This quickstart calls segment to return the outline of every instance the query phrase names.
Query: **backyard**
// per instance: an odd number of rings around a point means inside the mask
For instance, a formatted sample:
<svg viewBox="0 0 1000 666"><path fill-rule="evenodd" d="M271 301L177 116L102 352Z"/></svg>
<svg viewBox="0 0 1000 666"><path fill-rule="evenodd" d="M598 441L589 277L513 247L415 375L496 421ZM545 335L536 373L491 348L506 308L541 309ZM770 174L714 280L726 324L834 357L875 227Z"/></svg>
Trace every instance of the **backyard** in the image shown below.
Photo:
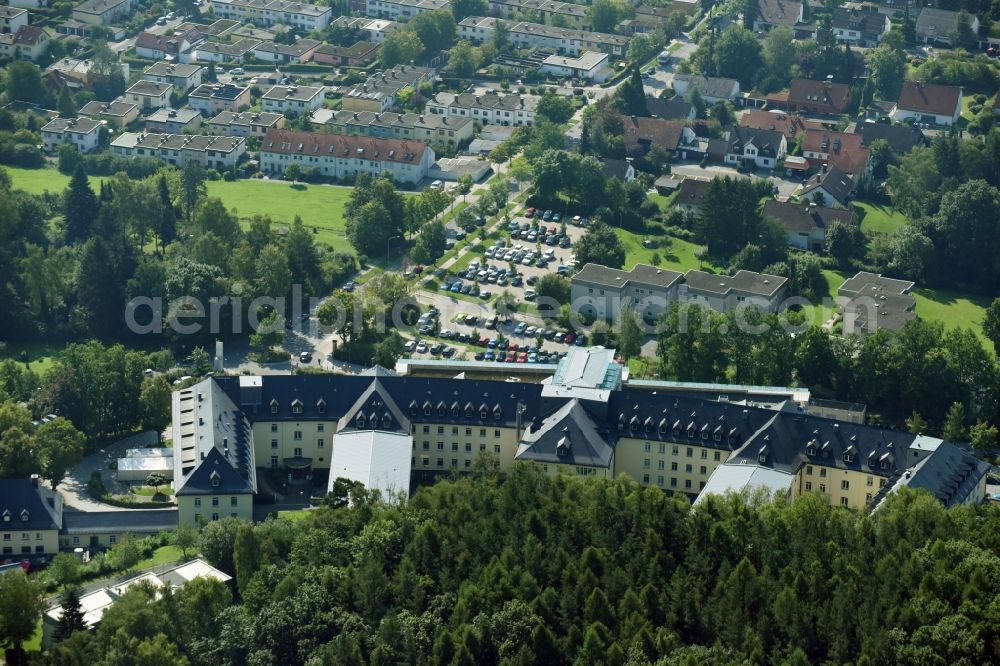
<svg viewBox="0 0 1000 666"><path fill-rule="evenodd" d="M906 217L886 204L855 201L852 206L856 209L860 226L863 231L887 234L891 234L901 227L906 221Z"/></svg>
<svg viewBox="0 0 1000 666"><path fill-rule="evenodd" d="M626 251L625 270L629 270L637 263L652 265L652 257L655 252L661 258L660 267L686 273L689 269L699 269L706 265L695 256L702 246L677 238L664 236L659 248L643 248L644 235L620 229L615 229L615 233L619 236ZM669 245L665 245L665 241L669 241Z"/></svg>

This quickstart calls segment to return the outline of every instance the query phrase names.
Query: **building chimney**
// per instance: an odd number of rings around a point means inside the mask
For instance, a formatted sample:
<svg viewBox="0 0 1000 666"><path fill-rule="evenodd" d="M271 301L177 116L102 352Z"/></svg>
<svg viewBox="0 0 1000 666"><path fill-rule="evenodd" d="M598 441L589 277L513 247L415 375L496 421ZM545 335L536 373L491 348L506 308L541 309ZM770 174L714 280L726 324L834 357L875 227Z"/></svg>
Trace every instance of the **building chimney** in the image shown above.
<svg viewBox="0 0 1000 666"><path fill-rule="evenodd" d="M40 476L37 474L31 474L30 477L31 483L33 487L37 488L39 485Z"/></svg>

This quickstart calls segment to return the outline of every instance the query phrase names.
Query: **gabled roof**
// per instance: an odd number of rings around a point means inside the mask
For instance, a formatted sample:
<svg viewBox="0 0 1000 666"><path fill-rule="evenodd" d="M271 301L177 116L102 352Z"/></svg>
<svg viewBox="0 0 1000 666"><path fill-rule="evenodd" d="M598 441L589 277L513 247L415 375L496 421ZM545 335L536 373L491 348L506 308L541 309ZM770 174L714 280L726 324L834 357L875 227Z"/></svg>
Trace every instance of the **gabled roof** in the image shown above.
<svg viewBox="0 0 1000 666"><path fill-rule="evenodd" d="M689 289L721 296L725 296L733 292L756 296L772 297L786 285L788 279L784 277L744 270L739 270L734 276L719 275L692 269L685 274L684 281Z"/></svg>
<svg viewBox="0 0 1000 666"><path fill-rule="evenodd" d="M838 112L844 112L850 103L850 87L845 84L835 83L831 81L796 78L791 81L788 96L789 103L804 106L827 106Z"/></svg>
<svg viewBox="0 0 1000 666"><path fill-rule="evenodd" d="M791 0L757 0L758 20L762 23L775 26L779 25L792 27L797 24L802 13L802 3Z"/></svg>
<svg viewBox="0 0 1000 666"><path fill-rule="evenodd" d="M646 107L650 115L659 118L669 120L687 120L691 113L693 107L691 103L678 96L668 99L662 99L646 96Z"/></svg>
<svg viewBox="0 0 1000 666"><path fill-rule="evenodd" d="M897 108L906 111L946 116L952 116L961 105L962 87L910 81L905 81L903 85L897 104Z"/></svg>
<svg viewBox="0 0 1000 666"><path fill-rule="evenodd" d="M950 41L952 33L956 30L959 12L929 7L924 7L917 17L915 24L915 31L917 35L923 36L934 39L938 38ZM970 22L974 17L970 13Z"/></svg>
<svg viewBox="0 0 1000 666"><path fill-rule="evenodd" d="M775 131L783 133L788 140L792 140L801 135L808 129L823 130L822 123L784 112L778 112L753 109L745 112L740 118L740 126L750 128Z"/></svg>
<svg viewBox="0 0 1000 666"><path fill-rule="evenodd" d="M313 133L270 128L261 142L260 153L292 154L325 157L361 157L368 160L388 161L402 163L420 164L427 146L422 141L408 141L396 139L385 139L369 137Z"/></svg>
<svg viewBox="0 0 1000 666"><path fill-rule="evenodd" d="M606 178L616 178L623 181L626 180L630 164L627 160L610 158L599 158L603 168Z"/></svg>
<svg viewBox="0 0 1000 666"><path fill-rule="evenodd" d="M609 468L613 452L606 430L601 432L580 401L574 398L568 401L554 412L539 422L533 421L523 436L514 460L529 460L537 462L557 463L595 467Z"/></svg>
<svg viewBox="0 0 1000 666"><path fill-rule="evenodd" d="M949 442L941 441L932 454L922 460L913 468L900 476L889 492L896 492L902 487L920 488L929 491L947 508L964 503L969 497L974 495L977 487L990 468L989 464L977 458L967 451Z"/></svg>
<svg viewBox="0 0 1000 666"><path fill-rule="evenodd" d="M707 180L692 178L685 178L681 183L675 204L684 204L692 206L700 206L706 195L711 181Z"/></svg>
<svg viewBox="0 0 1000 666"><path fill-rule="evenodd" d="M800 192L800 197L807 197L818 188L822 188L840 204L845 205L857 185L852 177L835 166L831 166L824 171L810 178L807 184Z"/></svg>
<svg viewBox="0 0 1000 666"><path fill-rule="evenodd" d="M621 115L624 130L623 139L626 146L635 147L640 144L649 146L654 145L668 151L675 151L680 143L683 133L684 127L683 123L655 118L650 118Z"/></svg>
<svg viewBox="0 0 1000 666"><path fill-rule="evenodd" d="M604 266L599 264L588 263L572 278L575 280L603 286L613 289L621 289L634 282L667 290L683 277L681 273L667 269L663 269L637 263L629 272Z"/></svg>
<svg viewBox="0 0 1000 666"><path fill-rule="evenodd" d="M825 231L835 222L850 223L854 220L854 213L846 210L828 208L811 204L806 204L768 200L765 204L763 210L763 216L772 218L780 222L788 232L802 232L809 233L817 229Z"/></svg>
<svg viewBox="0 0 1000 666"><path fill-rule="evenodd" d="M838 7L834 13L832 26L834 29L851 30L860 32L863 38L872 41L876 40L885 30L888 17L880 12L877 6L869 5L863 5L859 7Z"/></svg>
<svg viewBox="0 0 1000 666"><path fill-rule="evenodd" d="M807 130L802 141L802 152L826 153L829 157L818 162L833 165L850 174L860 174L867 171L870 158L870 151L862 146L862 139L861 135L821 130Z"/></svg>
<svg viewBox="0 0 1000 666"><path fill-rule="evenodd" d="M893 125L888 123L867 121L857 123L854 132L862 136L863 146L870 148L873 141L878 140L885 140L896 154L902 155L908 153L914 148L926 144L926 139L921 130L909 125Z"/></svg>
<svg viewBox="0 0 1000 666"><path fill-rule="evenodd" d="M0 531L60 530L62 519L62 501L59 495L45 487L40 479L36 477L32 479L0 479Z"/></svg>
<svg viewBox="0 0 1000 666"><path fill-rule="evenodd" d="M714 77L708 77L690 74L679 74L675 76L675 81L687 83L688 88L685 94L689 93L691 89L697 89L703 97L728 99L739 92L739 84L737 80L728 78Z"/></svg>
<svg viewBox="0 0 1000 666"><path fill-rule="evenodd" d="M338 431L353 430L374 430L409 433L410 427L410 420L398 406L383 385L376 375L368 387L358 398L351 407L338 422Z"/></svg>
<svg viewBox="0 0 1000 666"><path fill-rule="evenodd" d="M748 127L734 126L728 132L728 153L743 154L744 148L751 145L755 147L759 156L777 158L779 153L784 136L782 132Z"/></svg>

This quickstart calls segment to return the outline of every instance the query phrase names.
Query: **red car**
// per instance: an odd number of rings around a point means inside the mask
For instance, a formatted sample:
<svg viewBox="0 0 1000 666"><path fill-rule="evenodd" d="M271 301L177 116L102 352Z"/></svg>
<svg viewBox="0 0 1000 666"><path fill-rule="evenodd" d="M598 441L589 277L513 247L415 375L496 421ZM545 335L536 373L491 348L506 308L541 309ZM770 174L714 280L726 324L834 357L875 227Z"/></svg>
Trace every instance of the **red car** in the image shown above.
<svg viewBox="0 0 1000 666"><path fill-rule="evenodd" d="M506 356L505 362L510 363L511 363L515 362L516 357L516 353L512 351L509 351Z"/></svg>
<svg viewBox="0 0 1000 666"><path fill-rule="evenodd" d="M575 338L576 337L574 333L570 332L565 335L563 342L566 344L571 344L574 342Z"/></svg>
<svg viewBox="0 0 1000 666"><path fill-rule="evenodd" d="M536 212L536 208L529 208L525 213L525 217L529 218L533 218Z"/></svg>
<svg viewBox="0 0 1000 666"><path fill-rule="evenodd" d="M516 352L519 350L519 346L517 343L513 343L509 345L508 350L511 351Z"/></svg>
<svg viewBox="0 0 1000 666"><path fill-rule="evenodd" d="M526 363L527 361L527 353L525 352L520 352L517 356L516 362L519 363Z"/></svg>
<svg viewBox="0 0 1000 666"><path fill-rule="evenodd" d="M483 337L479 339L478 344L479 346L486 347L487 346L489 342L489 338L485 337Z"/></svg>

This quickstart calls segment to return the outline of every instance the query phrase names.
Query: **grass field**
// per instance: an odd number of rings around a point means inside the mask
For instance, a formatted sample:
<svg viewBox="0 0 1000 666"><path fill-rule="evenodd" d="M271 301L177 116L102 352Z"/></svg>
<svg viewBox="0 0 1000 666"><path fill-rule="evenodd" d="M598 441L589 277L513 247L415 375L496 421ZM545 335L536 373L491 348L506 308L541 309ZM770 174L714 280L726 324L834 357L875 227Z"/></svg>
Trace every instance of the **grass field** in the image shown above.
<svg viewBox="0 0 1000 666"><path fill-rule="evenodd" d="M658 253L661 258L661 267L681 272L685 272L690 269L700 269L704 264L695 256L701 246L676 238L668 238L671 242L669 247L661 244L660 248L649 249L642 247L643 235L620 229L614 229L625 247L626 253L625 270L629 270L637 263L651 264L651 258L654 253Z"/></svg>
<svg viewBox="0 0 1000 666"><path fill-rule="evenodd" d="M289 225L297 214L306 226L316 231L315 241L327 244L339 250L353 251L345 236L344 209L352 188L322 185L290 184L278 181L244 180L235 182L211 181L207 183L208 196L220 198L227 208L236 210L242 222L254 215L268 215L280 226Z"/></svg>
<svg viewBox="0 0 1000 666"><path fill-rule="evenodd" d="M916 301L916 312L922 319L941 321L946 329L960 327L972 329L981 339L985 340L982 330L982 324L986 309L990 303L990 298L973 296L956 292L923 288L914 289Z"/></svg>
<svg viewBox="0 0 1000 666"><path fill-rule="evenodd" d="M310 509L298 509L300 510L278 511L278 517L286 519L295 522L301 521L307 519L314 511Z"/></svg>
<svg viewBox="0 0 1000 666"><path fill-rule="evenodd" d="M134 570L139 570L171 562L182 560L183 554L179 547L171 545L167 545L156 549L151 557L146 559L142 560L131 569Z"/></svg>
<svg viewBox="0 0 1000 666"><path fill-rule="evenodd" d="M853 205L858 215L860 226L863 231L889 234L894 232L905 224L906 218L903 214L893 210L886 205L859 201L855 201Z"/></svg>
<svg viewBox="0 0 1000 666"><path fill-rule="evenodd" d="M26 169L4 166L12 181L13 189L21 189L32 194L41 194L46 190L53 193L59 193L68 185L70 178L53 169Z"/></svg>
<svg viewBox="0 0 1000 666"><path fill-rule="evenodd" d="M22 353L25 354L31 370L40 375L48 371L51 367L60 350L59 346L48 343L8 343L5 352L0 355L0 360L9 358L22 363Z"/></svg>

